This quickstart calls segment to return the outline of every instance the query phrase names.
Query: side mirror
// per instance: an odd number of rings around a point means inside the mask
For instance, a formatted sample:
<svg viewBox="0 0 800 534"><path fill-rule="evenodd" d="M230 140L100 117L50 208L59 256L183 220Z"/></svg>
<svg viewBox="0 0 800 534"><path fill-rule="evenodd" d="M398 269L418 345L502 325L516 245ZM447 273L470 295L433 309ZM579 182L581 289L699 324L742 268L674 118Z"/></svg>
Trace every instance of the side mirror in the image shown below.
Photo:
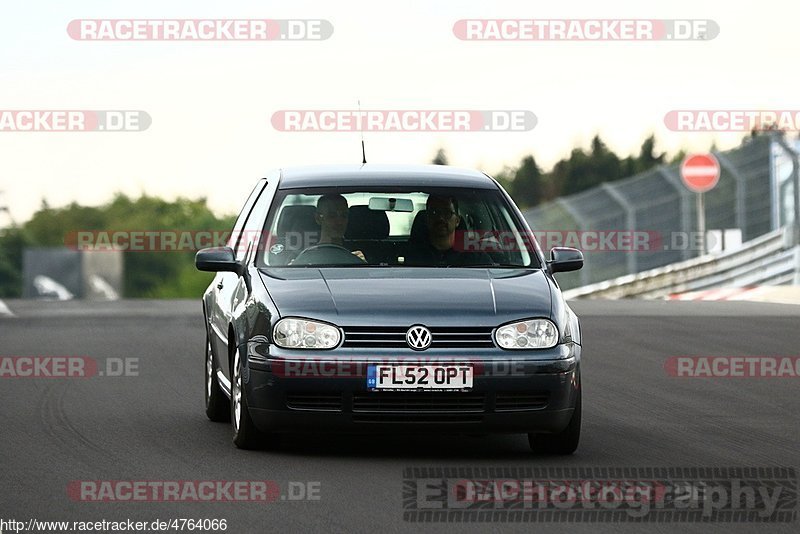
<svg viewBox="0 0 800 534"><path fill-rule="evenodd" d="M551 258L548 263L549 269L551 273L562 272L566 272L578 270L583 267L584 260L582 252L576 249L567 247L553 247L550 253Z"/></svg>
<svg viewBox="0 0 800 534"><path fill-rule="evenodd" d="M233 251L230 247L215 247L198 250L195 259L196 268L201 271L221 272L228 271L241 275L243 270L242 265L236 261L235 255Z"/></svg>

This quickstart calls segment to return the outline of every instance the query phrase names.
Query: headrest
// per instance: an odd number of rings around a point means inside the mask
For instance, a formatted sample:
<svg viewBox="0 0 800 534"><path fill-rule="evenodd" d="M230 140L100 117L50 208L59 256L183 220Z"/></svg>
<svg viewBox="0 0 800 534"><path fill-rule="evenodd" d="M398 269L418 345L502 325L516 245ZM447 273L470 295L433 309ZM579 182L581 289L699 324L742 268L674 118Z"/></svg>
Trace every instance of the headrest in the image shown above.
<svg viewBox="0 0 800 534"><path fill-rule="evenodd" d="M310 232L314 232L318 233L320 229L314 218L316 211L316 207L309 205L291 205L284 206L281 212L276 229L277 237L281 237L290 232L299 232L303 233Z"/></svg>
<svg viewBox="0 0 800 534"><path fill-rule="evenodd" d="M349 208L349 214L348 225L345 234L345 238L351 240L384 239L389 236L390 226L386 212L379 210L372 210L366 205L357 205Z"/></svg>
<svg viewBox="0 0 800 534"><path fill-rule="evenodd" d="M427 218L427 210L423 209L418 212L414 219L410 232L409 241L412 242L424 242L428 241Z"/></svg>

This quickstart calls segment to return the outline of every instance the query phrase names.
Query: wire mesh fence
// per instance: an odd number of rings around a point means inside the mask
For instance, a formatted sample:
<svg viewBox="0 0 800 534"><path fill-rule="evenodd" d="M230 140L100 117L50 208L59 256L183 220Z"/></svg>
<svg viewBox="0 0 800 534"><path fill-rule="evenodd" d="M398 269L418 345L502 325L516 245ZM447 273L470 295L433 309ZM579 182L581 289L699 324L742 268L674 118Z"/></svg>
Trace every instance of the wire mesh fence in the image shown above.
<svg viewBox="0 0 800 534"><path fill-rule="evenodd" d="M585 266L582 270L558 275L559 283L565 288L572 288L689 259L700 254L695 192L690 192L681 182L679 164L655 168L629 178L604 184L574 195L564 197L523 212L534 232L592 234L597 245L598 236L616 232L626 232L649 237L628 247L610 247L601 245L584 248ZM740 229L742 241L747 241L777 228L773 187L772 152L775 141L772 136L758 136L733 150L714 153L720 163L721 173L717 186L704 194L706 225L707 230Z"/></svg>

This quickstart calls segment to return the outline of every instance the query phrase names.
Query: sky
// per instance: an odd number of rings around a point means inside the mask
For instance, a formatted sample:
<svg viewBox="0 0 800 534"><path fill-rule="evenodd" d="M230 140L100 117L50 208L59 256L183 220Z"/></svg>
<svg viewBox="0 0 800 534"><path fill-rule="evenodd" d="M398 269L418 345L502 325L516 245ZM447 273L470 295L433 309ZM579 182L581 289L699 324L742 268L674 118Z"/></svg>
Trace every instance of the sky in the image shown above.
<svg viewBox="0 0 800 534"><path fill-rule="evenodd" d="M631 1L548 3L532 1L309 1L279 2L235 0L227 2L197 0L29 2L0 1L0 110L144 110L153 120L148 130L137 132L0 132L0 201L18 223L28 219L45 200L52 206L104 203L115 194L205 197L217 213L236 213L254 182L271 168L303 164L361 162L360 134L353 132L280 132L269 122L274 111L290 109L356 109L359 99L363 109L511 109L532 111L539 121L534 129L522 132L369 132L365 135L368 161L385 163L427 163L442 146L452 164L493 173L531 153L545 170L598 133L618 155L635 154L644 138L654 132L658 149L673 154L681 150L704 151L714 142L721 149L736 147L744 134L672 132L664 126L664 114L673 109L799 109L796 31L800 8L796 0L733 4L715 0L650 3ZM72 40L66 32L70 20L122 18L326 19L333 24L334 34L325 41L265 42L109 42ZM453 23L466 18L568 19L572 18L711 19L719 25L720 35L709 41L593 42L515 42L461 41L454 36ZM10 221L0 212L0 227Z"/></svg>

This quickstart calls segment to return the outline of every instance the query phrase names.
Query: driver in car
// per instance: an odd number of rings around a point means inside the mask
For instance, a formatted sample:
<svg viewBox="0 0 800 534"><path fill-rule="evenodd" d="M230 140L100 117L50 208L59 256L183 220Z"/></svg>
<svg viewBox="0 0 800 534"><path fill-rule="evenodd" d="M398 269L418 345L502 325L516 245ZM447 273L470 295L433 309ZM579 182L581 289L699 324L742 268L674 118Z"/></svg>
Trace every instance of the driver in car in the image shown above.
<svg viewBox="0 0 800 534"><path fill-rule="evenodd" d="M427 242L421 244L410 252L407 263L414 265L449 265L462 266L491 264L492 260L484 251L464 251L462 247L455 246L456 230L461 220L458 210L458 203L454 197L437 195L430 195L426 201Z"/></svg>
<svg viewBox="0 0 800 534"><path fill-rule="evenodd" d="M338 194L327 194L320 197L318 200L316 209L315 220L320 227L320 238L317 245L324 244L331 244L340 246L346 248L344 240L344 235L347 229L349 213L347 201L344 197ZM351 252L363 261L366 261L363 251L357 250Z"/></svg>

